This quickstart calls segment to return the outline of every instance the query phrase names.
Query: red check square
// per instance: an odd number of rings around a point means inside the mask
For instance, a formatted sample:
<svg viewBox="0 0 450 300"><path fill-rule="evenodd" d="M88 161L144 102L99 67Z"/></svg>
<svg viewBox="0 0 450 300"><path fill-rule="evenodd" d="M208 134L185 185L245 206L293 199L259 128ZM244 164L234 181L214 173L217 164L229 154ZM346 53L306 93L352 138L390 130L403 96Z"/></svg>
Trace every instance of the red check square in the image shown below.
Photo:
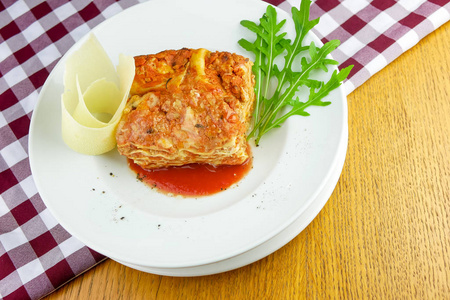
<svg viewBox="0 0 450 300"><path fill-rule="evenodd" d="M57 244L51 233L48 231L43 234L30 241L30 243L37 256L39 257L43 255L52 249L58 246L57 245Z"/></svg>
<svg viewBox="0 0 450 300"><path fill-rule="evenodd" d="M342 63L339 67L341 69L342 69L351 65L353 65L353 67L351 71L349 76L351 76L361 70L364 66L356 60L352 58L349 58L349 59Z"/></svg>
<svg viewBox="0 0 450 300"><path fill-rule="evenodd" d="M315 2L315 6L316 5L326 12L330 11L331 10L339 5L340 5L340 1L334 0L318 0Z"/></svg>
<svg viewBox="0 0 450 300"><path fill-rule="evenodd" d="M14 21L12 22L0 29L0 36L4 39L2 40L7 40L13 36L19 34L21 31L15 22Z"/></svg>
<svg viewBox="0 0 450 300"><path fill-rule="evenodd" d="M0 111L4 110L10 107L18 102L18 99L11 89L9 89L4 92L5 93L0 94ZM1 73L0 75L1 77Z"/></svg>
<svg viewBox="0 0 450 300"><path fill-rule="evenodd" d="M79 12L79 14L83 19L86 22L94 18L100 14L100 12L97 7L92 1L91 3L84 8Z"/></svg>
<svg viewBox="0 0 450 300"><path fill-rule="evenodd" d="M381 53L390 46L396 42L392 39L382 34L373 41L367 45L372 48L378 52Z"/></svg>
<svg viewBox="0 0 450 300"><path fill-rule="evenodd" d="M48 14L52 11L52 10L47 1L45 1L31 9L31 11L36 18L37 19L39 19Z"/></svg>
<svg viewBox="0 0 450 300"><path fill-rule="evenodd" d="M10 294L5 296L3 299L4 300L17 300L19 299L24 300L31 299L31 298L27 292L26 288L23 286L21 286L21 287Z"/></svg>
<svg viewBox="0 0 450 300"><path fill-rule="evenodd" d="M369 4L372 5L374 7L378 8L378 9L383 11L390 7L391 7L397 3L397 1L393 0L374 0Z"/></svg>
<svg viewBox="0 0 450 300"><path fill-rule="evenodd" d="M17 179L10 168L0 173L0 194L4 192L19 183Z"/></svg>
<svg viewBox="0 0 450 300"><path fill-rule="evenodd" d="M69 33L62 23L60 23L58 24L49 30L48 29L47 34L52 41L55 42L62 38L63 37Z"/></svg>
<svg viewBox="0 0 450 300"><path fill-rule="evenodd" d="M45 271L47 275L52 284L56 287L60 285L74 277L75 275L66 260L64 259L52 267Z"/></svg>
<svg viewBox="0 0 450 300"><path fill-rule="evenodd" d="M40 88L44 83L47 78L49 74L49 72L44 68L30 76L29 77L29 78L33 85L36 89Z"/></svg>
<svg viewBox="0 0 450 300"><path fill-rule="evenodd" d="M36 210L32 204L30 200L27 200L22 203L18 205L14 208L11 211L11 213L16 220L19 226L20 226L27 222L38 214Z"/></svg>
<svg viewBox="0 0 450 300"><path fill-rule="evenodd" d="M3 254L5 255L0 256L0 280L4 279L6 277L14 271L16 270L16 268L13 263L11 259L8 254L8 253Z"/></svg>
<svg viewBox="0 0 450 300"><path fill-rule="evenodd" d="M415 13L410 13L408 16L399 21L399 23L410 28L413 28L419 24L426 19L425 17Z"/></svg>
<svg viewBox="0 0 450 300"><path fill-rule="evenodd" d="M29 44L27 45L21 49L15 52L14 55L18 62L19 63L21 64L29 59L35 55L37 55L36 54L32 47Z"/></svg>
<svg viewBox="0 0 450 300"><path fill-rule="evenodd" d="M10 127L17 139L19 139L27 135L30 124L30 118L26 115L23 116L13 121L9 124Z"/></svg>
<svg viewBox="0 0 450 300"><path fill-rule="evenodd" d="M367 23L361 19L356 15L354 15L351 17L345 22L341 25L346 31L353 35L355 34L363 28Z"/></svg>

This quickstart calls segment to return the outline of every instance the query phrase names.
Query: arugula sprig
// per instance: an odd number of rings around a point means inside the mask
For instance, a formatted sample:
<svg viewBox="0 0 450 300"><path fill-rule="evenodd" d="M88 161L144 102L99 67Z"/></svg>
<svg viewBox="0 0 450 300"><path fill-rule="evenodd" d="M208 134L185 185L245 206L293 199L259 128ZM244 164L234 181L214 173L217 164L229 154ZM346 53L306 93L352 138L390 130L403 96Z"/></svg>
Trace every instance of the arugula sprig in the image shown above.
<svg viewBox="0 0 450 300"><path fill-rule="evenodd" d="M331 40L319 48L313 43L304 46L304 40L309 31L318 24L319 19L309 20L311 0L301 0L300 9L292 7L292 17L297 35L293 41L285 38L287 32L281 32L286 20L277 23L277 13L274 7L268 6L266 12L260 19L260 25L248 20L241 21L241 25L257 34L254 43L242 38L238 42L244 49L255 54L255 60L252 71L255 75L255 91L256 101L253 116L253 128L247 138L255 137L255 142L257 146L262 136L272 129L280 126L292 115L310 116L305 110L308 106L326 106L332 103L322 101L330 92L340 86L350 73L352 66L343 69L339 72L334 71L329 80L325 82L310 78L311 71L319 69L328 72L327 66L339 64L334 60L327 57L340 44L339 40ZM304 103L298 97L294 97L301 86L309 87L309 97ZM275 62L278 57L284 54L284 67L280 70ZM293 67L296 62L300 63L301 69L294 72ZM271 83L276 79L276 88L271 92ZM286 106L290 107L289 112L285 111Z"/></svg>

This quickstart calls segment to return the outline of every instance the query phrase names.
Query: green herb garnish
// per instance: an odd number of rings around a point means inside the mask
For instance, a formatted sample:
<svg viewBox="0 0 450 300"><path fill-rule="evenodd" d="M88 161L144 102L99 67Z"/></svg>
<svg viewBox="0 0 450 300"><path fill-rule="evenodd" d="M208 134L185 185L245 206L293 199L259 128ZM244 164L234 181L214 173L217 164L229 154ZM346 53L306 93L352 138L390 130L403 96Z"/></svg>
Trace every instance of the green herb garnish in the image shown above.
<svg viewBox="0 0 450 300"><path fill-rule="evenodd" d="M318 69L328 72L327 65L337 65L338 61L326 57L341 43L337 40L332 40L326 43L321 47L317 47L312 41L310 45L303 45L305 36L318 23L320 19L309 20L311 0L301 0L300 9L292 7L292 17L297 35L293 41L285 38L286 32L281 31L286 21L277 22L277 13L274 7L268 6L266 12L260 19L260 25L248 20L241 21L241 25L257 34L254 43L242 38L238 42L244 49L255 54L253 69L255 76L255 88L256 102L253 115L253 127L247 139L254 137L257 146L262 136L272 129L280 126L292 115L310 116L305 110L308 106L326 106L332 103L322 101L330 92L340 86L349 74L353 66L346 67L339 72L334 70L329 80L325 82L310 78L311 71ZM302 103L299 97L294 97L301 86L309 87L309 98ZM281 71L275 61L280 55L284 55L284 65ZM270 89L271 82L276 82L276 87L274 91ZM299 64L300 70L293 70L294 64ZM285 107L291 107L286 113Z"/></svg>

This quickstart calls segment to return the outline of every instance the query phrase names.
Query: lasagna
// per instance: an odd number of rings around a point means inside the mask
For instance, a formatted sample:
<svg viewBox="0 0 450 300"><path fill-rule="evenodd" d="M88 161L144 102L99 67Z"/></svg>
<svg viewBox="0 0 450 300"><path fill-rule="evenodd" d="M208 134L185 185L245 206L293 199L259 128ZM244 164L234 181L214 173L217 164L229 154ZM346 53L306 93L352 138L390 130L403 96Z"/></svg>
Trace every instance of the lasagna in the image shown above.
<svg viewBox="0 0 450 300"><path fill-rule="evenodd" d="M150 169L173 166L179 166L194 163L217 165L237 165L245 162L249 155L246 135L254 103L254 77L252 73L252 63L248 58L228 52L211 52L205 49L164 50L158 54L135 56L135 77L130 92L130 97L122 114L116 133L118 151L145 169Z"/></svg>

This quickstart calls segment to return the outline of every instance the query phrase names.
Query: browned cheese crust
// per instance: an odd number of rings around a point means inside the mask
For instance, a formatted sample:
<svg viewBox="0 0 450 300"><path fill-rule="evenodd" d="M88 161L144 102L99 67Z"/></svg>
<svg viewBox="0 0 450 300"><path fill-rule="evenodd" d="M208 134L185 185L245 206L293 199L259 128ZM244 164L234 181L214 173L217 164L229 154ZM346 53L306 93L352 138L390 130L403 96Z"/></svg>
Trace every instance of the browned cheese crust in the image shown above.
<svg viewBox="0 0 450 300"><path fill-rule="evenodd" d="M252 64L250 60L239 55L226 52L210 52L204 49L181 49L164 51L154 55L135 56L136 72L129 99L117 128L116 137L119 152L129 158L142 167L148 169L197 163L205 163L213 165L232 165L241 164L248 159L246 133L254 104L254 77L251 70Z"/></svg>

